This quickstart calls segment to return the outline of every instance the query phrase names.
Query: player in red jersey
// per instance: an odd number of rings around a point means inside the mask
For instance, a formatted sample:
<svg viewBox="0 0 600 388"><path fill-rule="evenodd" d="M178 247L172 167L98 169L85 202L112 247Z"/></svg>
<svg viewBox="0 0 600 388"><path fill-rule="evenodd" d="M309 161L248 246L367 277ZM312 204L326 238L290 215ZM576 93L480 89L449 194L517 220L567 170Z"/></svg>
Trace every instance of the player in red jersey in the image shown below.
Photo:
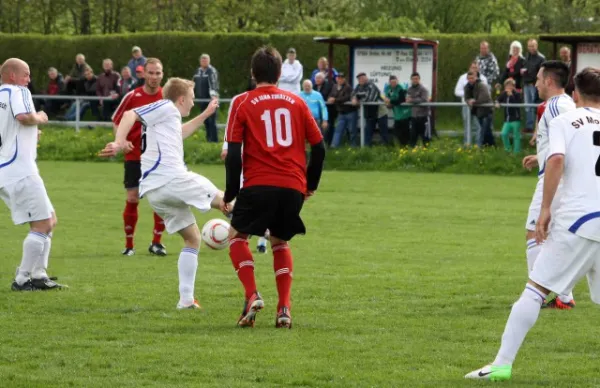
<svg viewBox="0 0 600 388"><path fill-rule="evenodd" d="M126 205L123 215L126 244L122 254L128 256L135 255L134 244L134 233L138 218L139 188L139 181L141 177L141 154L145 147L142 143L142 124L138 121L132 128L127 137L133 146L132 150L125 154L124 175L124 184L127 194ZM133 90L126 94L112 117L113 124L115 131L119 124L124 113L128 111L157 101L162 99L162 92L161 83L163 76L163 67L161 61L156 58L149 58L144 66L144 74L145 84ZM166 256L166 248L161 243L162 234L165 228L164 221L154 212L154 222L153 239L149 249L150 253L162 256Z"/></svg>
<svg viewBox="0 0 600 388"><path fill-rule="evenodd" d="M248 245L248 235L262 236L268 228L274 260L274 269L279 300L277 308L276 327L291 328L290 300L293 260L288 242L297 234L304 234L306 230L300 215L304 200L313 195L319 184L325 155L325 149L321 133L306 104L299 96L275 87L281 73L282 58L275 48L263 47L254 52L251 63L252 74L257 84L256 89L234 97L227 122L226 137L228 152L226 159L226 189L221 207L222 212L228 212L231 208L231 203L237 196L231 222L230 237L230 257L245 291L245 305L237 325L241 327L254 327L256 313L264 307L264 302L257 290L254 273L254 261ZM305 148L307 140L311 146L310 160L307 168ZM243 158L244 187L240 190L240 177Z"/></svg>

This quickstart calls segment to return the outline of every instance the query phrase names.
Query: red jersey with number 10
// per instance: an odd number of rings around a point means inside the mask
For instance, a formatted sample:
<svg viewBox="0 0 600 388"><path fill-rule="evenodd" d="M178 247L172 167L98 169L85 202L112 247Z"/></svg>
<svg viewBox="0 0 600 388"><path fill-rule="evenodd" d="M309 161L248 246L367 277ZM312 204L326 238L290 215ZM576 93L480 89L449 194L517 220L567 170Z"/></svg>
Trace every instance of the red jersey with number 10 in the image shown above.
<svg viewBox="0 0 600 388"><path fill-rule="evenodd" d="M143 86L131 91L125 95L112 117L113 123L118 126L121 120L123 115L126 111L153 103L162 99L162 88L159 87L158 92L151 95L146 93ZM141 161L141 144L142 126L141 122L136 122L130 131L127 137L128 141L132 142L134 149L130 152L125 154L125 160L130 161Z"/></svg>
<svg viewBox="0 0 600 388"><path fill-rule="evenodd" d="M226 132L226 141L243 144L243 187L258 186L272 186L293 189L303 193L307 191L306 172L307 165L306 156L306 142L315 145L322 141L322 134L307 105L301 97L273 86L258 88L234 97L230 106Z"/></svg>

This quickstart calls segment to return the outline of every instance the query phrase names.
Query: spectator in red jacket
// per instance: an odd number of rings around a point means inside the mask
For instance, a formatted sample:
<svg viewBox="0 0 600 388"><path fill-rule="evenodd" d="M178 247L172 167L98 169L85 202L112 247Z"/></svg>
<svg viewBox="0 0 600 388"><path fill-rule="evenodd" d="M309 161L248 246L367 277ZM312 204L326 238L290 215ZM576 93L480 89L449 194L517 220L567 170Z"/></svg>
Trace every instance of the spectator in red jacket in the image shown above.
<svg viewBox="0 0 600 388"><path fill-rule="evenodd" d="M48 78L49 78L46 90L44 92L45 94L55 96L62 94L64 87L64 80L62 74L59 73L56 68L50 67L48 70ZM46 99L43 103L44 107L44 111L49 115L56 115L59 111L61 106L64 102L63 100L51 99Z"/></svg>

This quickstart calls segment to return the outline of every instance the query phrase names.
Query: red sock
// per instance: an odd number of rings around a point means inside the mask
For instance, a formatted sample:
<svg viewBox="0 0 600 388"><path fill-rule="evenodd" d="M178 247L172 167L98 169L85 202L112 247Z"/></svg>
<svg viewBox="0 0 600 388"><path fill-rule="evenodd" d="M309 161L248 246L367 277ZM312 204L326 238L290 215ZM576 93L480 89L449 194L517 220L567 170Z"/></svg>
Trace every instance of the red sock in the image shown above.
<svg viewBox="0 0 600 388"><path fill-rule="evenodd" d="M231 240L230 245L230 257L237 274L245 289L245 297L247 301L256 290L256 285L254 273L254 261L248 245L248 239L236 238Z"/></svg>
<svg viewBox="0 0 600 388"><path fill-rule="evenodd" d="M124 225L124 229L126 236L126 248L133 249L134 245L133 241L135 229L137 223L138 217L138 203L126 202L126 206L123 215Z"/></svg>
<svg viewBox="0 0 600 388"><path fill-rule="evenodd" d="M155 213L154 214L154 221L153 238L152 243L155 244L160 244L163 232L165 229L164 221L163 220L160 216Z"/></svg>
<svg viewBox="0 0 600 388"><path fill-rule="evenodd" d="M274 269L279 299L277 310L285 306L291 309L291 300L290 300L293 271L293 259L290 247L287 243L280 243L272 247L274 262Z"/></svg>

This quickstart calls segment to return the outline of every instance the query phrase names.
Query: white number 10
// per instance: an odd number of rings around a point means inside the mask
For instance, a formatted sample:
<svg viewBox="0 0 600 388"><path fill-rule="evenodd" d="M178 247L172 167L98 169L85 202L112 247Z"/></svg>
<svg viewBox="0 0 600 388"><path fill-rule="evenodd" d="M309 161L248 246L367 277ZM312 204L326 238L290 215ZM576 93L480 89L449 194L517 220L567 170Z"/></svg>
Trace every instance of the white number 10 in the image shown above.
<svg viewBox="0 0 600 388"><path fill-rule="evenodd" d="M277 144L283 147L289 147L292 143L292 136L291 115L289 110L285 108L280 108L275 110L274 115L276 138ZM271 115L271 110L265 110L260 119L265 123L266 137L267 147L274 147L274 142L273 129ZM285 135L283 134L282 127L282 115L285 128Z"/></svg>

